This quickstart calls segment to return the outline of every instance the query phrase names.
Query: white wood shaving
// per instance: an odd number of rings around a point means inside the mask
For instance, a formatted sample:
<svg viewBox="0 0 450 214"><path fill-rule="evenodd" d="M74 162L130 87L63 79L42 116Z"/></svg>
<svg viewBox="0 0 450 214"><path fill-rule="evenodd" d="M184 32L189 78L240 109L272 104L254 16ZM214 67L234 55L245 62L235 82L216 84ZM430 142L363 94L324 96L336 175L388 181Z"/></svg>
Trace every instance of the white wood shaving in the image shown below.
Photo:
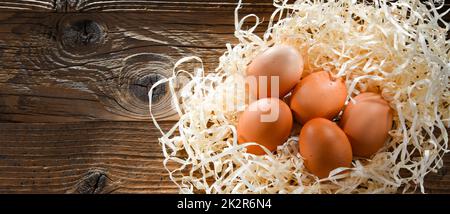
<svg viewBox="0 0 450 214"><path fill-rule="evenodd" d="M220 58L216 72L205 74L203 67L192 73L177 69L180 64L193 60L201 62L199 57L186 57L177 62L173 70L173 76L155 83L149 93L150 98L154 88L163 83L168 83L175 108L180 119L170 131L163 131L160 127L150 108L152 120L162 134L160 141L164 158L164 165L173 181L179 187L180 193L376 193L416 192L418 187L424 193L424 177L430 172L434 172L443 166L442 156L448 152L448 130L450 122L450 93L449 89L450 41L445 38L450 26L442 18L445 14L438 14L437 9L442 8L444 1L422 3L417 0L392 1L376 0L371 3L363 3L352 0L306 0L289 3L285 0L274 0L275 10L270 19L267 30L261 38L253 32L261 22L257 16L252 14L239 19L240 2L235 11L235 36L240 42L234 46L227 44L227 50ZM236 132L237 114L246 108L244 81L247 65L259 53L273 44L287 44L297 48L300 52L308 55L305 59L305 74L320 70L326 70L345 78L349 94L348 101L360 92L377 87L394 111L394 124L385 147L369 159L354 159L351 169L340 168L331 172L329 177L321 180L307 171L298 152L298 131L272 154L266 149L267 155L257 156L245 152L245 147L256 143L238 145ZM180 74L186 74L191 78L180 91L176 91ZM244 29L244 23L256 19L254 25ZM339 174L343 169L351 172Z"/></svg>

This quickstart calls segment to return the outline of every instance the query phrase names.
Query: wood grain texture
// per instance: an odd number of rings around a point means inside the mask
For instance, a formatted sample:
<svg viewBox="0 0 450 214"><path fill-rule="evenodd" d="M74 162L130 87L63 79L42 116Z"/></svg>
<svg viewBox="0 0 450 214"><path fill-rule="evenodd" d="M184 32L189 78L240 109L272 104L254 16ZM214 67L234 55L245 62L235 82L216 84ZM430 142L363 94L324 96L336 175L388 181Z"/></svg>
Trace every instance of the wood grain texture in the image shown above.
<svg viewBox="0 0 450 214"><path fill-rule="evenodd" d="M56 4L60 2L60 0L7 0L3 0L1 1L0 2L0 10L3 11L19 11L24 12L28 11L41 12L50 12L55 10L56 6Z"/></svg>
<svg viewBox="0 0 450 214"><path fill-rule="evenodd" d="M160 133L151 124L144 122L82 122L70 124L26 124L0 123L0 134L1 138L0 149L0 193L154 193L175 192L176 188L169 179L167 173L163 167L161 149L157 141ZM163 123L162 128L167 128L173 123Z"/></svg>
<svg viewBox="0 0 450 214"><path fill-rule="evenodd" d="M176 11L181 12L204 11L229 11L234 9L238 2L234 0L189 0L167 1L141 0L114 0L110 1L98 0L4 0L0 2L0 10L5 11L19 11L24 12L28 11L39 12L119 12L129 11L138 12L161 11L172 12ZM266 11L268 7L272 5L272 1L248 0L243 2L244 9L242 10L255 12L260 11Z"/></svg>
<svg viewBox="0 0 450 214"><path fill-rule="evenodd" d="M163 13L154 12L150 14L134 13L70 14L48 13L0 13L0 109L0 121L21 122L67 122L91 120L144 120L148 118L148 109L146 100L141 99L147 95L143 90L135 89L144 86L138 83L152 74L167 76L171 75L173 64L179 59L185 56L195 55L202 58L207 70L211 71L216 67L219 57L225 50L226 42L236 42L233 37L234 29L232 12L216 12L213 19L209 12L187 13L171 13L170 17ZM162 96L154 108L160 118L173 120L169 96ZM192 70L199 64L186 64L185 69Z"/></svg>
<svg viewBox="0 0 450 214"><path fill-rule="evenodd" d="M233 38L235 0L180 0L176 1L122 0L103 1L97 0L2 0L0 4L0 193L176 193L177 189L162 166L161 148L157 140L160 134L148 119L147 99L146 94L149 87L159 79L170 74L173 64L183 56L195 55L202 58L208 71L213 71L217 64L218 58L225 50L225 44L238 42ZM427 191L433 193L450 193L450 155L446 156L444 163L445 167L437 173L431 173L427 178ZM154 113L163 121L162 128L169 128L176 118L171 108L166 87L158 88L159 94L151 99L156 103ZM266 20L273 10L271 0L245 0L241 14L255 13ZM199 65L192 63L183 68L190 70Z"/></svg>
<svg viewBox="0 0 450 214"><path fill-rule="evenodd" d="M161 148L157 140L160 135L158 130L151 124L144 122L94 122L62 123L0 123L0 134L1 138L0 149L0 193L175 193L179 190L169 179L168 175L162 164ZM450 159L448 155L444 162L444 167L437 173L430 173L425 184L427 193L450 193ZM172 122L165 122L160 125L166 130L173 126Z"/></svg>
<svg viewBox="0 0 450 214"><path fill-rule="evenodd" d="M237 4L237 0L216 0L204 1L192 0L170 1L151 1L153 0L139 1L118 0L110 1L88 0L80 0L73 4L71 10L76 11L81 11L85 12L98 11L108 12L115 11L177 11L185 12L198 11L208 11L212 12L233 10ZM272 1L246 0L243 5L248 7L243 10L251 10L252 12L256 12L260 10L266 10L268 6L272 6Z"/></svg>
<svg viewBox="0 0 450 214"><path fill-rule="evenodd" d="M127 11L138 12L161 11L172 12L176 11L181 12L204 11L229 11L235 8L238 0L188 0L166 1L144 0L111 0L107 1L103 0L4 0L0 2L0 10L5 11L16 11L51 12L122 12ZM264 0L243 0L242 6L243 4L242 12L251 12L266 11L273 4L272 1ZM450 3L446 3L447 7Z"/></svg>
<svg viewBox="0 0 450 214"><path fill-rule="evenodd" d="M119 121L148 119L147 101L145 91L155 82L148 81L171 75L171 68L176 61L184 56L195 55L203 59L207 71L213 71L217 64L218 58L225 50L225 43L237 43L233 36L234 28L234 5L229 2L219 10L206 9L197 11L184 11L185 4L193 4L199 7L211 7L219 2L175 1L66 1L74 7L84 8L93 4L119 6L127 2L131 5L171 5L174 11L164 11L164 7L155 7L162 9L148 12L68 13L37 13L5 12L0 14L0 89L0 121L19 122L67 122L97 120L115 120ZM155 104L155 112L158 117L168 120L174 119L169 96L161 94ZM268 0L245 6L248 11L241 14L254 13L267 20L273 8ZM185 68L192 71L197 64L187 64ZM243 1L250 4L254 1ZM160 91L167 92L163 87ZM264 30L262 25L259 32ZM61 5L62 0L56 2Z"/></svg>
<svg viewBox="0 0 450 214"><path fill-rule="evenodd" d="M227 42L236 42L233 38L233 6L229 5L224 9L189 12L178 6L171 11L156 6L153 11L92 13L83 12L75 13L77 7L93 10L86 6L69 4L79 1L55 1L57 13L45 13L39 10L25 13L26 5L18 13L4 8L5 2L0 7L0 193L150 193L177 192L174 184L168 180L167 172L162 168L161 150L156 139L160 136L148 119L146 93L149 86L163 76L169 75L174 62L182 57L192 55L201 56L208 70L213 70ZM155 111L161 119L170 120L174 119L164 88L160 88L161 95L153 98L158 102ZM192 69L199 64L187 64L184 69ZM264 16L269 14L272 8L267 7L267 13L259 13ZM171 126L174 122L167 122L163 127Z"/></svg>

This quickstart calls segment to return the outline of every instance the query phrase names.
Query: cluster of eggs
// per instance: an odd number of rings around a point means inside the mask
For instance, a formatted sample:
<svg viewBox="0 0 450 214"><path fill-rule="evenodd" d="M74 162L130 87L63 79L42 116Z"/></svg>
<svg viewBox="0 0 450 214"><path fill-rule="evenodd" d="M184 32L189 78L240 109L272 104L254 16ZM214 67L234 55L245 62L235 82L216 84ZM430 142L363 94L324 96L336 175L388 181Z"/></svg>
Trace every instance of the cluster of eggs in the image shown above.
<svg viewBox="0 0 450 214"><path fill-rule="evenodd" d="M299 137L299 152L304 160L305 167L313 174L321 178L327 177L331 171L339 167L351 167L353 156L368 158L379 150L384 144L388 136L388 132L392 127L392 111L387 103L379 94L371 92L363 92L353 98L354 102L345 105L347 90L344 79L335 77L332 73L325 71L313 72L302 78L304 64L302 55L295 48L284 45L277 45L269 48L257 56L248 67L246 76L256 78L256 86L250 89L257 100L249 104L246 110L240 115L237 128L239 143L255 142L272 151L276 150L277 146L282 145L291 134L294 120L302 125ZM247 152L259 155L266 154L260 146L247 146ZM273 87L277 83L279 93L273 93ZM271 82L273 76L278 77L278 82ZM268 115L273 115L272 119L262 119ZM290 97L285 96L291 92Z"/></svg>

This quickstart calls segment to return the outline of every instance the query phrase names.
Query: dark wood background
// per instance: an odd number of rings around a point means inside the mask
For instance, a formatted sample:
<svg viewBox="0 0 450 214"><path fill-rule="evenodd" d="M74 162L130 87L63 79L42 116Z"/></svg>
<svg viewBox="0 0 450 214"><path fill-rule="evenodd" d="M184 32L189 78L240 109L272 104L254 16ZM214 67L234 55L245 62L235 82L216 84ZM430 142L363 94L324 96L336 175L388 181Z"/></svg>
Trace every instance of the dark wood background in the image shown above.
<svg viewBox="0 0 450 214"><path fill-rule="evenodd" d="M110 1L88 0L4 0L0 2L0 193L173 193L177 192L162 166L161 150L157 140L159 133L149 119L146 94L149 87L162 76L168 76L174 63L183 56L198 55L204 60L207 70L213 71L228 42L237 43L233 37L234 27L234 11L236 0L218 0L136 1L118 0ZM446 156L444 168L427 176L427 193L450 193L450 155ZM152 97L157 114L165 128L170 127L176 118L170 109L165 87L159 87L159 95ZM240 14L255 13L266 20L273 10L272 1L246 0ZM192 68L195 64L187 64L187 69Z"/></svg>

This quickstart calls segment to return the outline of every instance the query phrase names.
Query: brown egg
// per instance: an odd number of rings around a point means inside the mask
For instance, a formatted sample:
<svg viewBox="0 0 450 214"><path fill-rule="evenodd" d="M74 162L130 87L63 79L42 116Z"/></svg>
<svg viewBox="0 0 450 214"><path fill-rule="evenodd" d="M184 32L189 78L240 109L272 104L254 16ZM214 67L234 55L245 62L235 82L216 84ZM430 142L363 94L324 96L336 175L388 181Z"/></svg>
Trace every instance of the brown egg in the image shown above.
<svg viewBox="0 0 450 214"><path fill-rule="evenodd" d="M287 104L277 98L264 98L250 104L246 110L240 115L237 128L238 136L238 141L240 144L250 142L255 142L264 146L271 151L275 151L277 146L283 144L285 140L289 137L293 122L292 114ZM264 150L258 146L254 145L247 147L247 152L259 155L265 154Z"/></svg>
<svg viewBox="0 0 450 214"><path fill-rule="evenodd" d="M387 102L378 94L370 92L366 92L354 97L355 103L350 102L345 109L340 122L340 126L347 135L351 143L354 156L369 157L378 151L384 144L388 137L388 132L392 129L393 118L392 111Z"/></svg>
<svg viewBox="0 0 450 214"><path fill-rule="evenodd" d="M290 107L293 111L295 116L298 121L304 124L311 119L318 117L326 118L330 120L337 116L344 106L347 94L347 90L344 81L340 78L337 79L333 78L331 73L324 71L314 72L302 79L293 91L290 102Z"/></svg>
<svg viewBox="0 0 450 214"><path fill-rule="evenodd" d="M256 57L249 65L247 71L247 75L249 82L254 84L249 84L253 95L258 98L271 97L283 97L292 90L292 89L299 81L301 77L303 69L303 60L301 55L295 48L284 45L280 45L271 47ZM270 78L278 76L278 82L272 82ZM276 91L276 87L278 84L278 91ZM271 93L273 89L276 93Z"/></svg>
<svg viewBox="0 0 450 214"><path fill-rule="evenodd" d="M301 129L299 140L299 151L304 160L305 167L312 173L320 178L328 177L329 173L333 170L340 167L351 167L352 157L352 149L349 140L343 131L335 123L323 118L316 118L307 122Z"/></svg>

